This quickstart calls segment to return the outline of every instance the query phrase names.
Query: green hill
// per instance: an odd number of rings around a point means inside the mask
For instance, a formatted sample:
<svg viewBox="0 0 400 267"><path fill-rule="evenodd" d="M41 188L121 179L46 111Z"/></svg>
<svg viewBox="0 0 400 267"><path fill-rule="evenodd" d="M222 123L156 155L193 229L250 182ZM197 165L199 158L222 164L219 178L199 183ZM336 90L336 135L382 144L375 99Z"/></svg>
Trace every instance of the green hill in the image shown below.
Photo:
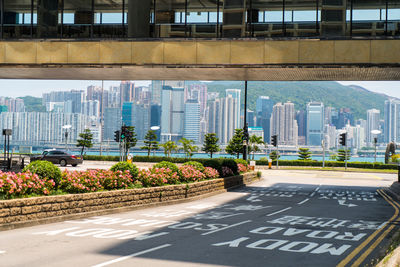
<svg viewBox="0 0 400 267"><path fill-rule="evenodd" d="M27 112L44 112L46 111L46 107L42 105L42 98L35 97L31 96L27 96L23 97L18 97L24 100L25 108Z"/></svg>
<svg viewBox="0 0 400 267"><path fill-rule="evenodd" d="M326 107L331 106L338 109L343 108L350 108L354 115L355 119L366 119L366 110L374 108L379 109L383 116L384 105L384 101L389 98L385 95L371 92L361 87L355 86L344 86L339 83L330 81L324 82L248 82L248 108L255 111L256 101L259 96L269 96L275 103L280 102L285 102L290 101L295 104L295 110L305 109L308 102L312 101L323 102ZM242 89L242 99L244 96L244 82L228 81L219 81L207 83L209 92L219 92L221 97L225 96L225 89ZM242 108L245 102L242 101Z"/></svg>

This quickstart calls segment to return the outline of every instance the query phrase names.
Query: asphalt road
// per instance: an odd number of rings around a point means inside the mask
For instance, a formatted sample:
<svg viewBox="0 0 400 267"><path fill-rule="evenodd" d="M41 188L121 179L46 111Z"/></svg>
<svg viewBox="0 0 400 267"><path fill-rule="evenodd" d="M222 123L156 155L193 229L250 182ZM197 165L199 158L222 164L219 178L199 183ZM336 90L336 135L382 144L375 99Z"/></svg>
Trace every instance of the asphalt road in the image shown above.
<svg viewBox="0 0 400 267"><path fill-rule="evenodd" d="M175 205L144 209L135 211L0 232L0 266L206 266L357 266L369 264L382 252L390 237L397 228L399 208L380 188L390 185L397 177L392 174L368 174L312 171L273 171L263 171L263 180L250 186L200 200Z"/></svg>

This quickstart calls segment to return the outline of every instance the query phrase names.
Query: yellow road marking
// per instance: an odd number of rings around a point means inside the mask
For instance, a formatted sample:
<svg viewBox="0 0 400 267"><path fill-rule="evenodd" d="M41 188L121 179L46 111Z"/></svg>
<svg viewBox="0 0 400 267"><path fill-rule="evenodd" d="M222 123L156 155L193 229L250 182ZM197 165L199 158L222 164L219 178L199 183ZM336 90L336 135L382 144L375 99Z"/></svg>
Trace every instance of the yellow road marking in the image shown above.
<svg viewBox="0 0 400 267"><path fill-rule="evenodd" d="M360 266L360 265L365 259L379 244L395 226L394 224L389 227L385 231L364 253L357 259L352 266ZM385 199L388 202L396 209L398 210L396 206L398 206L398 204L394 202L392 198L389 196L382 190L383 191L379 192ZM399 221L399 219L396 220Z"/></svg>
<svg viewBox="0 0 400 267"><path fill-rule="evenodd" d="M387 227L389 223L393 221L398 215L399 214L399 210L396 206L392 204L384 197L395 209L395 213L385 225L379 229L378 229L373 233L362 243L354 250L344 259L336 266L341 267L342 267L349 263L358 253L374 239L376 235L377 235ZM378 192L379 193L383 196L380 191L379 189Z"/></svg>

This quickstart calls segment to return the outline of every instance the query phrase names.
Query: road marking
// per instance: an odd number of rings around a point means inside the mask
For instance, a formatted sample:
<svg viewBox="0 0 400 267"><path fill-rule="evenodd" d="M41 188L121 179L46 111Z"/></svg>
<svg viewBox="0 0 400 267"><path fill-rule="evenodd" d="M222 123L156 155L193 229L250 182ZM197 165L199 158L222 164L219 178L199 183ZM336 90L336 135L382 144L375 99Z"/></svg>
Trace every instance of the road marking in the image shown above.
<svg viewBox="0 0 400 267"><path fill-rule="evenodd" d="M226 227L218 229L205 233L201 234L204 235L206 235L221 231L225 230L229 228L230 228L243 224L250 222L251 222L251 220L247 220L247 221L240 222Z"/></svg>
<svg viewBox="0 0 400 267"><path fill-rule="evenodd" d="M282 210L276 212L266 215L267 216L272 216L283 212L292 208L293 207L290 207L286 208Z"/></svg>
<svg viewBox="0 0 400 267"><path fill-rule="evenodd" d="M358 253L374 239L376 235L377 235L387 227L390 223L396 219L399 214L399 209L392 203L390 201L381 191L382 190L378 190L378 193L380 193L386 201L392 205L395 209L395 213L382 227L378 229L373 233L362 243L354 250L343 260L336 266L341 267L343 267L347 265ZM384 232L383 236L387 236ZM364 254L361 256L364 256L365 252ZM368 255L367 253L365 257Z"/></svg>
<svg viewBox="0 0 400 267"><path fill-rule="evenodd" d="M377 238L377 239L361 256L356 260L352 266L360 266L361 264L365 259L378 245L386 236L396 225L397 224L392 224L391 226L387 228L383 234ZM380 192L388 198L386 198L384 197L386 201L388 201L393 207L393 203L398 207L400 207L400 205L397 203L389 196L382 190L382 192ZM397 218L397 223L399 220L399 218Z"/></svg>
<svg viewBox="0 0 400 267"><path fill-rule="evenodd" d="M6 251L0 251L0 254L2 254L6 253Z"/></svg>
<svg viewBox="0 0 400 267"><path fill-rule="evenodd" d="M309 198L308 198L304 200L296 204L301 205L303 204L309 200Z"/></svg>
<svg viewBox="0 0 400 267"><path fill-rule="evenodd" d="M348 206L349 208L354 207L358 206L355 204L345 204L346 200L338 200L339 205Z"/></svg>
<svg viewBox="0 0 400 267"><path fill-rule="evenodd" d="M119 262L132 258L138 256L154 251L171 246L171 244L165 244L160 246L152 248L142 251L132 254L122 257L112 260L99 264L92 266L93 267L100 267L105 266Z"/></svg>

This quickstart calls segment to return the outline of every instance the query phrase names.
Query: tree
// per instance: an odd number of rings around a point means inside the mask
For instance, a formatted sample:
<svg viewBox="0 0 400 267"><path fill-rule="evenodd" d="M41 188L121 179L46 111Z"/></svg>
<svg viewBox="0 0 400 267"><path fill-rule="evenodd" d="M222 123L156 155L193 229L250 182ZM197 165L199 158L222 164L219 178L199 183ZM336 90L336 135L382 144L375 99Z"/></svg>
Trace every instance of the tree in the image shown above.
<svg viewBox="0 0 400 267"><path fill-rule="evenodd" d="M121 127L125 127L125 131L123 130L121 131L125 133L124 139L122 136L123 135L121 132L121 140L125 146L125 157L128 155L129 149L135 147L137 142L137 137L136 139L137 134L135 132L135 127L133 126L123 126Z"/></svg>
<svg viewBox="0 0 400 267"><path fill-rule="evenodd" d="M170 157L172 152L172 151L176 151L178 147L174 141L166 141L168 142L164 142L166 143L159 145L164 148L164 152L167 157Z"/></svg>
<svg viewBox="0 0 400 267"><path fill-rule="evenodd" d="M77 140L78 143L76 145L77 147L81 147L81 154L82 156L85 148L91 148L93 145L92 141L93 139L93 135L90 130L91 129L85 129L84 132L79 134L80 139Z"/></svg>
<svg viewBox="0 0 400 267"><path fill-rule="evenodd" d="M271 151L269 155L269 158L274 161L275 160L276 160L281 157L280 156L277 152L278 151L273 150L275 151Z"/></svg>
<svg viewBox="0 0 400 267"><path fill-rule="evenodd" d="M243 153L243 138L244 136L243 129L235 129L235 133L231 140L229 142L225 150L228 154L235 155L239 158L240 154Z"/></svg>
<svg viewBox="0 0 400 267"><path fill-rule="evenodd" d="M157 136L154 130L149 130L144 138L145 138L144 143L145 145L140 149L147 150L148 154L148 158L149 157L152 150L156 150L158 149L158 145Z"/></svg>
<svg viewBox="0 0 400 267"><path fill-rule="evenodd" d="M299 160L311 160L311 153L308 148L299 148L298 155L299 153Z"/></svg>
<svg viewBox="0 0 400 267"><path fill-rule="evenodd" d="M203 151L210 154L210 158L214 157L213 156L213 153L220 151L220 149L218 143L219 139L216 135L216 133L209 133L205 135L205 138L202 150Z"/></svg>
<svg viewBox="0 0 400 267"><path fill-rule="evenodd" d="M350 160L351 156L350 149L344 150L346 149L340 149L339 148L338 153L336 160L338 161L342 161L342 162L346 160L347 157L347 161Z"/></svg>
<svg viewBox="0 0 400 267"><path fill-rule="evenodd" d="M191 158L193 156L194 152L196 152L198 151L198 147L193 145L194 141L193 140L185 139L187 138L183 138L178 141L182 144L182 147L185 153L185 157L187 158Z"/></svg>
<svg viewBox="0 0 400 267"><path fill-rule="evenodd" d="M265 144L261 137L260 136L252 135L249 139L249 153L253 152L252 158L254 161L255 154L256 152L261 151L258 145L263 144Z"/></svg>

